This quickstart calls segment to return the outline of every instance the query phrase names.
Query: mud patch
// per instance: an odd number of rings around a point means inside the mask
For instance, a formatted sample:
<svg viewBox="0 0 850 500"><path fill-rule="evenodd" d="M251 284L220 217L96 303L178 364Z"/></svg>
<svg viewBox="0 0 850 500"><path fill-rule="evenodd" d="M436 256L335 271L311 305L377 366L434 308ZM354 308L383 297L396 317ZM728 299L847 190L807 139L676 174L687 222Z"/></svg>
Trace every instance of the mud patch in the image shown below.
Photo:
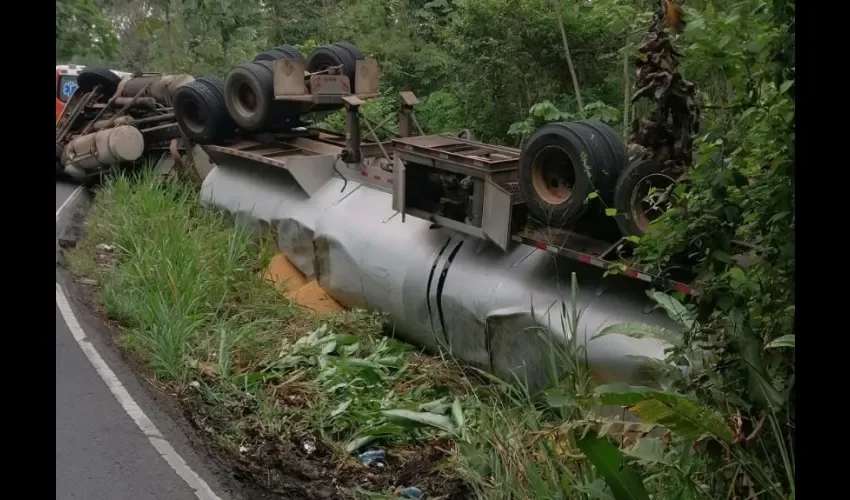
<svg viewBox="0 0 850 500"><path fill-rule="evenodd" d="M282 498L313 500L357 498L356 489L389 494L403 487L415 486L425 492L426 498L455 499L471 498L471 491L462 480L447 474L446 461L450 456L453 444L446 440L435 440L413 448L388 450L380 465L363 466L355 457L341 456L326 444L310 435L286 436L266 432L257 424L248 424L242 431L247 438L237 451L231 453L235 477L241 481L259 485ZM186 395L182 400L186 417L198 433L211 437L226 435L235 421L252 421L245 417L257 410L248 399L241 404L221 406L207 404L199 393Z"/></svg>

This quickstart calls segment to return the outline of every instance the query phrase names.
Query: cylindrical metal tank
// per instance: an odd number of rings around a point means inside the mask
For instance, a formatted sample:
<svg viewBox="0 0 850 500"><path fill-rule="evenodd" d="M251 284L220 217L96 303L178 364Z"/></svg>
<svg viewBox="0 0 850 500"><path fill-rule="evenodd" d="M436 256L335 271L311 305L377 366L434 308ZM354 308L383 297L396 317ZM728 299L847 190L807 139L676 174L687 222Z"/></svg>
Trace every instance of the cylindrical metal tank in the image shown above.
<svg viewBox="0 0 850 500"><path fill-rule="evenodd" d="M161 104L165 105L169 105L174 94L179 87L195 80L193 76L185 74L179 74L177 75L159 75L143 76L132 78L126 82L122 91L122 96L127 97L133 97L141 91L146 85L150 85L142 95L146 97L152 97Z"/></svg>
<svg viewBox="0 0 850 500"><path fill-rule="evenodd" d="M144 153L144 137L138 129L129 125L121 125L116 127L103 130L82 136L70 141L63 151L62 165L69 165L82 170L89 170L124 162L135 161Z"/></svg>
<svg viewBox="0 0 850 500"><path fill-rule="evenodd" d="M269 167L219 164L204 178L201 201L233 215L238 223L275 228L279 248L306 276L314 278L334 298L345 306L375 309L390 314L398 337L433 351L444 349L462 360L509 379L514 373L536 390L546 384L553 346L562 346L574 335L586 346L590 364L599 380L640 381L644 364L638 357L663 358L664 344L654 340L611 335L590 341L591 337L607 324L640 322L669 327L675 326L661 311L653 310L644 283L623 277L603 277L600 270L520 244L506 253L483 241L444 229L429 229L430 223L409 216L403 224L400 215L391 209L391 195L350 181L334 178L309 198L285 171ZM572 310L571 275L574 271L580 288L576 306L581 310L577 332L571 330L569 315Z"/></svg>

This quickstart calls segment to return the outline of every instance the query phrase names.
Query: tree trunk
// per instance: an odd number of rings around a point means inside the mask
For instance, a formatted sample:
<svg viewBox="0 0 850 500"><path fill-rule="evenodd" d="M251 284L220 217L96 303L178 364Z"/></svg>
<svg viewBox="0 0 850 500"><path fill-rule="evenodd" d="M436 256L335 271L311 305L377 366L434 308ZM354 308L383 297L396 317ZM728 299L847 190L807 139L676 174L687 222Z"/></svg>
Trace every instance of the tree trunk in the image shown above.
<svg viewBox="0 0 850 500"><path fill-rule="evenodd" d="M578 81L570 52L560 9L560 2L556 0L553 0L552 4L555 11L562 39L563 45L574 90L576 97L579 110L579 114L583 119L585 116L584 106Z"/></svg>

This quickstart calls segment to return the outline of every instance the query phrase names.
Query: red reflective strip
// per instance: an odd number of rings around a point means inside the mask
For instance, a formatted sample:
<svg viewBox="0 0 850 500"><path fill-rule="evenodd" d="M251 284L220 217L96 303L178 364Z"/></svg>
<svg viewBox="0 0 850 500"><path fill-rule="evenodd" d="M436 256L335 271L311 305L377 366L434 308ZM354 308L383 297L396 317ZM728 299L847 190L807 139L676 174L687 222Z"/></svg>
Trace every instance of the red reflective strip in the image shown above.
<svg viewBox="0 0 850 500"><path fill-rule="evenodd" d="M687 295L691 295L693 293L693 289L689 286L678 283L674 284L675 289Z"/></svg>
<svg viewBox="0 0 850 500"><path fill-rule="evenodd" d="M379 175L375 175L372 177L376 180L381 180L381 177Z"/></svg>
<svg viewBox="0 0 850 500"><path fill-rule="evenodd" d="M534 241L534 246L539 249L546 250L547 248L547 244L543 242L538 241Z"/></svg>
<svg viewBox="0 0 850 500"><path fill-rule="evenodd" d="M393 179L391 178L387 178L386 181L391 184L393 183Z"/></svg>
<svg viewBox="0 0 850 500"><path fill-rule="evenodd" d="M584 255L580 255L577 260L584 263L591 264L592 262L592 257Z"/></svg>
<svg viewBox="0 0 850 500"><path fill-rule="evenodd" d="M624 272L625 275L634 278L638 278L638 271L635 270L631 268L627 268Z"/></svg>
<svg viewBox="0 0 850 500"><path fill-rule="evenodd" d="M363 170L359 173L361 173L361 176L367 177L368 175L368 173L364 170Z"/></svg>

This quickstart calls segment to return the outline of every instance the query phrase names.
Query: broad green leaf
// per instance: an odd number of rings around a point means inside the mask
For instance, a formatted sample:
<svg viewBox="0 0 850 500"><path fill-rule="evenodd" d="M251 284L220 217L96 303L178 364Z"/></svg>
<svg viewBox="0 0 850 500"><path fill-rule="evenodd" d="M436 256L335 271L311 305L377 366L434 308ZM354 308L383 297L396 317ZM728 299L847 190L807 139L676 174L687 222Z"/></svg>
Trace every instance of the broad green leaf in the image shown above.
<svg viewBox="0 0 850 500"><path fill-rule="evenodd" d="M622 383L616 383L612 384L599 385L593 392L602 400L602 404L616 406L631 406L652 397L657 391L648 387L638 386L632 386Z"/></svg>
<svg viewBox="0 0 850 500"><path fill-rule="evenodd" d="M605 214L608 216L615 216L617 213L616 208L606 208L605 210Z"/></svg>
<svg viewBox="0 0 850 500"><path fill-rule="evenodd" d="M781 347L790 347L795 348L795 334L790 334L788 335L784 335L777 338L772 341L765 346L765 349Z"/></svg>
<svg viewBox="0 0 850 500"><path fill-rule="evenodd" d="M388 436L397 436L402 434L406 431L404 428L395 424L390 423L365 429L360 432L351 440L346 445L346 450L350 453L372 442L381 437Z"/></svg>
<svg viewBox="0 0 850 500"><path fill-rule="evenodd" d="M465 419L459 398L455 398L452 405L452 414L454 421L458 428L463 428L465 423Z"/></svg>
<svg viewBox="0 0 850 500"><path fill-rule="evenodd" d="M599 438L591 435L578 440L577 445L582 452L605 480L612 492L615 500L650 500L639 474L626 462L618 449L606 439Z"/></svg>
<svg viewBox="0 0 850 500"><path fill-rule="evenodd" d="M692 313L679 301L667 294L657 291L651 291L647 293L661 308L663 308L670 318L684 326L686 330L690 331L694 328L695 324Z"/></svg>
<svg viewBox="0 0 850 500"><path fill-rule="evenodd" d="M330 417L335 417L345 412L352 402L352 401L353 400L349 399L341 403L330 413Z"/></svg>
<svg viewBox="0 0 850 500"><path fill-rule="evenodd" d="M608 326L604 328L590 339L593 340L607 335L618 334L634 338L650 338L662 341L675 347L680 347L682 343L681 335L662 328L642 323L621 323Z"/></svg>
<svg viewBox="0 0 850 500"><path fill-rule="evenodd" d="M786 93L794 83L794 80L789 80L782 83L778 91L782 94Z"/></svg>
<svg viewBox="0 0 850 500"><path fill-rule="evenodd" d="M336 341L332 340L331 340L327 342L326 342L323 347L321 351L321 353L326 355L331 353L336 349L337 345Z"/></svg>
<svg viewBox="0 0 850 500"><path fill-rule="evenodd" d="M731 257L728 253L721 250L714 250L711 255L713 259L733 266L734 262Z"/></svg>
<svg viewBox="0 0 850 500"><path fill-rule="evenodd" d="M417 412L400 409L382 411L384 416L396 422L404 424L435 427L453 433L455 429L451 421L447 416L434 414L429 412Z"/></svg>
<svg viewBox="0 0 850 500"><path fill-rule="evenodd" d="M595 391L604 405L628 406L642 421L661 425L687 439L698 440L708 435L727 442L733 442L735 434L719 414L695 401L673 393L655 390L645 387L634 387L623 384L611 384L598 387Z"/></svg>
<svg viewBox="0 0 850 500"><path fill-rule="evenodd" d="M746 275L743 269L739 267L734 267L729 270L729 277L733 280L733 285L738 284L738 285L744 282L746 278Z"/></svg>
<svg viewBox="0 0 850 500"><path fill-rule="evenodd" d="M657 438L650 438L646 437L639 440L633 445L621 451L625 456L649 463L658 463L670 466L675 466L671 461L665 458L663 442Z"/></svg>
<svg viewBox="0 0 850 500"><path fill-rule="evenodd" d="M677 399L672 403L666 403L653 398L637 404L630 410L643 420L660 424L686 439L698 440L709 435L727 442L734 442L735 434L718 414L694 401L686 399Z"/></svg>
<svg viewBox="0 0 850 500"><path fill-rule="evenodd" d="M763 365L763 349L761 339L756 336L752 330L744 321L740 313L733 310L730 319L732 320L731 333L736 337L739 355L747 366L747 381L750 397L756 402L766 407L777 409L782 407L788 399L773 384Z"/></svg>
<svg viewBox="0 0 850 500"><path fill-rule="evenodd" d="M575 399L569 396L565 395L561 392L554 389L550 389L545 392L545 399L548 406L553 409L574 407L576 403Z"/></svg>
<svg viewBox="0 0 850 500"><path fill-rule="evenodd" d="M447 402L447 397L444 396L438 399L420 405L419 410L424 411L440 414L444 414L447 409L448 409L449 405Z"/></svg>
<svg viewBox="0 0 850 500"><path fill-rule="evenodd" d="M368 444L375 440L379 436L360 436L348 442L346 446L346 450L349 454Z"/></svg>
<svg viewBox="0 0 850 500"><path fill-rule="evenodd" d="M589 193L587 197L589 199L594 199L598 197L598 192L594 191L590 193Z"/></svg>

